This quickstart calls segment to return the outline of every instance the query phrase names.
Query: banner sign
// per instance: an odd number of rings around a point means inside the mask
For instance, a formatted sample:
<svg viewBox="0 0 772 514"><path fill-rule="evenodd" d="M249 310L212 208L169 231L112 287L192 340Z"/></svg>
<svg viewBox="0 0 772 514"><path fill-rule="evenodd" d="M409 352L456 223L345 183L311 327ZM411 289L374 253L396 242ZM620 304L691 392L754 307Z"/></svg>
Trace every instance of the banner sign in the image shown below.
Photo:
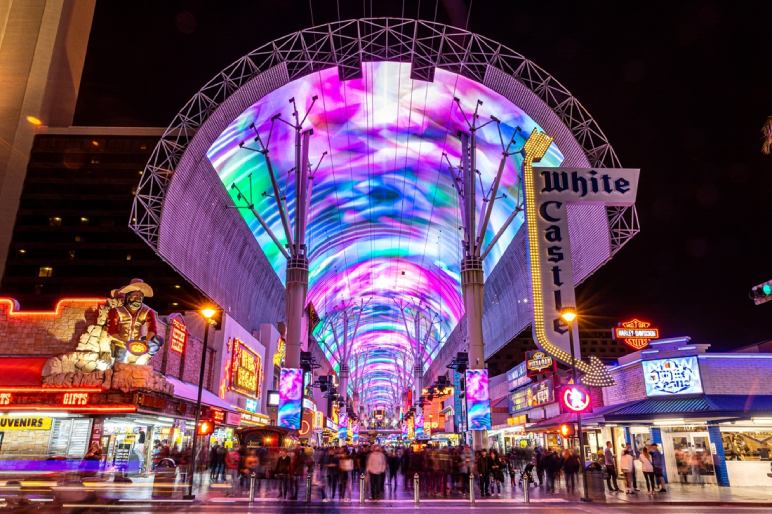
<svg viewBox="0 0 772 514"><path fill-rule="evenodd" d="M175 318L171 318L170 349L179 354L183 354L187 343L188 335L185 324Z"/></svg>
<svg viewBox="0 0 772 514"><path fill-rule="evenodd" d="M347 440L348 422L348 415L346 410L344 407L339 414L338 419L338 440Z"/></svg>
<svg viewBox="0 0 772 514"><path fill-rule="evenodd" d="M567 326L559 316L563 307L576 307L571 248L568 229L568 204L591 203L612 206L629 206L634 204L636 198L639 169L549 168L533 167L546 153L552 143L551 138L535 129L525 144L524 182L533 302L533 333L537 346L547 354L568 365L572 365ZM588 376L584 383L597 382L589 385L610 386L613 381L601 361L594 357L588 362L582 361L577 339L576 367Z"/></svg>
<svg viewBox="0 0 772 514"><path fill-rule="evenodd" d="M281 427L293 430L300 430L301 426L303 379L303 370L298 368L281 368L280 373L279 402L277 424Z"/></svg>
<svg viewBox="0 0 772 514"><path fill-rule="evenodd" d="M489 392L488 369L475 369L466 371L467 428L470 430L489 430L491 427L491 413Z"/></svg>
<svg viewBox="0 0 772 514"><path fill-rule="evenodd" d="M0 432L5 431L17 431L40 430L51 430L52 419L48 417L32 416L14 417L1 416L0 419Z"/></svg>
<svg viewBox="0 0 772 514"><path fill-rule="evenodd" d="M646 361L642 361L645 388L647 396L671 396L703 393L698 359L695 355L687 357L670 358Z"/></svg>

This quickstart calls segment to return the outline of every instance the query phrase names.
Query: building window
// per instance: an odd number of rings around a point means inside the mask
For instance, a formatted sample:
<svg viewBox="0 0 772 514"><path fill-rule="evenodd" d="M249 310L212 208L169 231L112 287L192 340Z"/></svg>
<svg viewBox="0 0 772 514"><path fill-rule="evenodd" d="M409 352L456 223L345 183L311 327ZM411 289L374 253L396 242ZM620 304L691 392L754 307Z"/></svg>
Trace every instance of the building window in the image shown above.
<svg viewBox="0 0 772 514"><path fill-rule="evenodd" d="M50 217L49 220L49 225L53 227L60 227L62 224L62 218L58 216L54 216L56 217Z"/></svg>
<svg viewBox="0 0 772 514"><path fill-rule="evenodd" d="M130 261L132 260L132 256L131 254L127 254L126 257L126 261Z"/></svg>
<svg viewBox="0 0 772 514"><path fill-rule="evenodd" d="M49 266L44 266L39 268L38 276L41 278L48 278L52 276L53 272L53 268Z"/></svg>
<svg viewBox="0 0 772 514"><path fill-rule="evenodd" d="M84 225L88 224L90 220L89 219L88 217L80 217L80 223Z"/></svg>

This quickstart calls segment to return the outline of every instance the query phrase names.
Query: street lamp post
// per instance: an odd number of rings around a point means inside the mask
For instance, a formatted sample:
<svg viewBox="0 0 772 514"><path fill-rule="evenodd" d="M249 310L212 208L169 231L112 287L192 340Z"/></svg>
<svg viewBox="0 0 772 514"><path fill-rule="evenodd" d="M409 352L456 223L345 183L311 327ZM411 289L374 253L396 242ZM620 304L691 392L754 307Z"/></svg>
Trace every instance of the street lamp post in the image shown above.
<svg viewBox="0 0 772 514"><path fill-rule="evenodd" d="M188 479L188 494L184 496L184 499L194 499L195 495L193 494L194 478L197 465L197 451L198 427L200 420L202 395L206 362L206 357L208 346L208 338L209 330L213 318L218 311L212 308L203 308L200 312L205 321L205 325L199 379L197 391L197 398L195 410L195 418L193 434L191 462Z"/></svg>
<svg viewBox="0 0 772 514"><path fill-rule="evenodd" d="M578 315L575 309L571 307L566 307L561 312L560 317L568 324L569 330L569 341L572 363L572 377L574 385L578 385L574 343L574 323ZM577 428L577 434L579 439L580 457L580 461L583 485L583 496L581 500L586 502L590 502L588 487L587 474L584 458L584 448L581 412L576 412Z"/></svg>

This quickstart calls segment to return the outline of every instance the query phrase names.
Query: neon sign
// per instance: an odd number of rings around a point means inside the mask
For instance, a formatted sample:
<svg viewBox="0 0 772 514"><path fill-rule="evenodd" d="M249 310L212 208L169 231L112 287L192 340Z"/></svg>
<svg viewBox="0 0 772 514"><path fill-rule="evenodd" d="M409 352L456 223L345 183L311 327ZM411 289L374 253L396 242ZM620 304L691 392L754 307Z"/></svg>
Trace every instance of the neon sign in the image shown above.
<svg viewBox="0 0 772 514"><path fill-rule="evenodd" d="M614 339L621 340L630 347L636 350L640 350L646 347L652 339L659 339L659 330L656 328L651 328L651 323L642 321L634 318L633 320L620 323L621 326L614 328Z"/></svg>
<svg viewBox="0 0 772 514"><path fill-rule="evenodd" d="M261 391L260 377L262 364L260 355L250 348L237 338L233 338L232 343L231 380L230 389L241 394L255 398L259 398Z"/></svg>
<svg viewBox="0 0 772 514"><path fill-rule="evenodd" d="M529 373L529 375L538 374L545 370L553 367L554 363L553 358L542 351L527 352L526 368Z"/></svg>
<svg viewBox="0 0 772 514"><path fill-rule="evenodd" d="M87 405L89 402L89 393L65 393L62 401L62 405L79 405L77 406Z"/></svg>
<svg viewBox="0 0 772 514"><path fill-rule="evenodd" d="M583 387L577 385L573 385L565 388L561 396L563 406L568 410L572 412L583 412L588 409L591 401L591 397L588 391Z"/></svg>
<svg viewBox="0 0 772 514"><path fill-rule="evenodd" d="M629 206L635 203L639 170L629 169L535 168L532 163L539 162L546 154L554 139L534 129L525 144L524 176L526 216L533 301L533 334L538 347L547 354L568 365L575 365L585 376L585 383L600 386L612 385L613 381L603 363L593 355L587 363L578 352L575 358L570 354L568 327L559 316L563 306L576 306L566 204L571 203L588 202L619 206Z"/></svg>
<svg viewBox="0 0 772 514"><path fill-rule="evenodd" d="M177 319L172 319L171 322L170 349L176 353L183 354L187 341L188 335L185 324Z"/></svg>

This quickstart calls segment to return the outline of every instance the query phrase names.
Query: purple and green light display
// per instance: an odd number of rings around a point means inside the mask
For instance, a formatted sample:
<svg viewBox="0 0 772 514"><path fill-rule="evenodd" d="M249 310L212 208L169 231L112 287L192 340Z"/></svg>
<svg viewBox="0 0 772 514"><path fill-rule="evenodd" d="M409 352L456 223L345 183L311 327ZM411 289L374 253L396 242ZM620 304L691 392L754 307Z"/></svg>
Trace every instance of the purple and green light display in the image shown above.
<svg viewBox="0 0 772 514"><path fill-rule="evenodd" d="M346 440L347 438L348 427L349 421L348 414L345 409L340 411L338 421L339 419L338 426L338 438L341 440Z"/></svg>
<svg viewBox="0 0 772 514"><path fill-rule="evenodd" d="M315 130L311 140L310 159L314 165L323 152L329 151L315 175L307 235L310 265L308 298L323 320L343 304L369 299L352 354L370 350L364 371L371 378L367 401L386 403L393 373L410 372L396 369L393 354L410 346L395 300L421 306L440 316L434 339L444 341L463 315L460 281L461 241L459 204L450 170L442 156L446 152L452 164L459 164L461 147L457 132L467 128L463 115L452 98L457 97L469 115L478 99L484 101L479 111L483 122L492 114L501 120L502 134L506 141L520 127L516 149L537 125L526 113L499 94L463 76L437 68L434 82L410 80L410 64L390 62L363 63L363 78L341 81L335 67L302 77L271 92L241 113L208 149L208 158L237 205L245 204L230 187L235 183L246 194L250 188L255 207L283 243L284 239L280 217L271 194L271 183L263 156L239 147L240 142L253 139L252 122L265 138L273 115L279 114L289 121L291 112L290 98L295 98L302 116L316 94L318 99L304 126ZM282 123L276 123L268 149L292 218L294 207L294 174L287 174L294 165L294 131ZM519 174L521 155L509 157L502 179L498 198L484 240L490 242L517 204L521 194ZM493 180L501 154L499 134L494 123L478 131L478 167L486 190ZM286 260L248 209L240 210L281 281L285 279ZM483 264L487 276L524 222L521 213L500 238ZM313 333L337 368L340 353L329 327L321 322ZM539 165L558 166L564 158L554 144ZM441 345L434 345L423 357L428 366ZM477 196L482 210L482 193Z"/></svg>
<svg viewBox="0 0 772 514"><path fill-rule="evenodd" d="M467 412L468 430L487 430L491 429L491 413L489 391L489 378L487 369L466 370L466 392Z"/></svg>
<svg viewBox="0 0 772 514"><path fill-rule="evenodd" d="M280 397L279 402L277 420L277 425L284 428L295 430L300 430L301 426L302 412L303 382L303 370L298 368L281 368L280 373L279 393Z"/></svg>

